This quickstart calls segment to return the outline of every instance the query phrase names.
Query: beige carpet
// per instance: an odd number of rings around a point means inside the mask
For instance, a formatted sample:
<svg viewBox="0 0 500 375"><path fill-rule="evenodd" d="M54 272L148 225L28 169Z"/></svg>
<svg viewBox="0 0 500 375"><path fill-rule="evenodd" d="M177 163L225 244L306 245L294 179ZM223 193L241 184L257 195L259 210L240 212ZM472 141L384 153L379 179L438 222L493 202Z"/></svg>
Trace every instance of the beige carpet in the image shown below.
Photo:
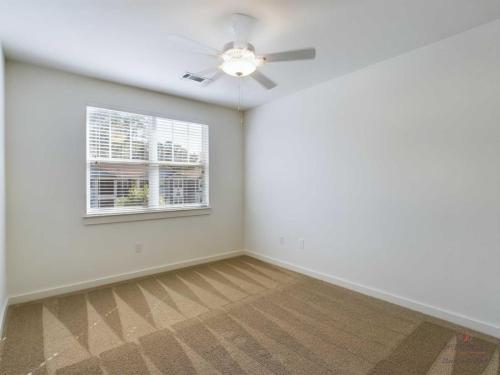
<svg viewBox="0 0 500 375"><path fill-rule="evenodd" d="M65 296L9 307L1 350L0 374L303 374L500 375L498 341L387 303L374 299L246 257L227 260Z"/></svg>

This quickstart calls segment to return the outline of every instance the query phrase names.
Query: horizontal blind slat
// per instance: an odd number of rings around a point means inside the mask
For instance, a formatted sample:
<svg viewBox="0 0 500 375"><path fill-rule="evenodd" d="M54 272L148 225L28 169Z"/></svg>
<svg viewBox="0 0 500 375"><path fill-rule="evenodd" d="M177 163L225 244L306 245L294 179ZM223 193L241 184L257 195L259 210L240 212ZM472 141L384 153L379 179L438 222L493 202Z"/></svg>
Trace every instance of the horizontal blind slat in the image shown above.
<svg viewBox="0 0 500 375"><path fill-rule="evenodd" d="M87 209L89 213L120 212L130 210L150 210L208 206L208 126L205 125L93 107L87 107Z"/></svg>

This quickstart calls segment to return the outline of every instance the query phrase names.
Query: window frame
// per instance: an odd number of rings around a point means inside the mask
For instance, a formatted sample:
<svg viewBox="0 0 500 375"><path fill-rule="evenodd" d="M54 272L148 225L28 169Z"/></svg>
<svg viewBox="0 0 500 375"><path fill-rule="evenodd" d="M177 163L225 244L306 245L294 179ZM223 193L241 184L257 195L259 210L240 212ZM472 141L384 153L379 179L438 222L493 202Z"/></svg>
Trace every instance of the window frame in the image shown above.
<svg viewBox="0 0 500 375"><path fill-rule="evenodd" d="M151 220L175 217L194 216L210 214L212 210L211 201L211 191L210 187L211 173L210 163L211 155L210 145L211 141L211 126L205 122L190 118L180 118L173 116L147 111L119 108L113 106L92 103L84 105L84 116L85 162L85 201L84 214L82 215L83 221L86 225L133 221ZM207 204L202 206L190 206L186 205L181 207L160 207L129 209L131 208L116 208L107 212L90 212L90 208L91 194L90 190L91 180L89 177L90 171L90 164L88 160L89 146L89 136L87 120L88 108L92 107L105 110L124 112L138 115L155 117L169 120L196 124L206 126L207 132L207 161L204 166L206 182L206 196ZM133 160L130 164L134 164Z"/></svg>

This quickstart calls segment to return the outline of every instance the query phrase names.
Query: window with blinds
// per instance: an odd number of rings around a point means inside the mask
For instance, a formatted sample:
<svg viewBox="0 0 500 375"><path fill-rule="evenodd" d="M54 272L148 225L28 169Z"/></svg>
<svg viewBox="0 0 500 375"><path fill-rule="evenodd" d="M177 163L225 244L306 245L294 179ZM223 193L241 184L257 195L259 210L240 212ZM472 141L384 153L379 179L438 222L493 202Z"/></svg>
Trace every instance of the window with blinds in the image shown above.
<svg viewBox="0 0 500 375"><path fill-rule="evenodd" d="M208 126L158 117L92 107L87 107L87 214L92 215L135 212L144 212L208 207Z"/></svg>

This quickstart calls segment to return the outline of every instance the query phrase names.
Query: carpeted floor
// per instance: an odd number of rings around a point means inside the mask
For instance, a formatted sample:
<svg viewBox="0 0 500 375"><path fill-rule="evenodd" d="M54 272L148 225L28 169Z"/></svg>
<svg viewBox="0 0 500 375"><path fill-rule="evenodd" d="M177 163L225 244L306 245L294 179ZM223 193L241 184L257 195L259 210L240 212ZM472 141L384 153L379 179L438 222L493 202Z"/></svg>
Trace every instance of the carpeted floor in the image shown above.
<svg viewBox="0 0 500 375"><path fill-rule="evenodd" d="M240 257L83 292L9 307L1 350L0 374L275 374L357 374L500 375L498 341L387 303L279 268L248 257Z"/></svg>

